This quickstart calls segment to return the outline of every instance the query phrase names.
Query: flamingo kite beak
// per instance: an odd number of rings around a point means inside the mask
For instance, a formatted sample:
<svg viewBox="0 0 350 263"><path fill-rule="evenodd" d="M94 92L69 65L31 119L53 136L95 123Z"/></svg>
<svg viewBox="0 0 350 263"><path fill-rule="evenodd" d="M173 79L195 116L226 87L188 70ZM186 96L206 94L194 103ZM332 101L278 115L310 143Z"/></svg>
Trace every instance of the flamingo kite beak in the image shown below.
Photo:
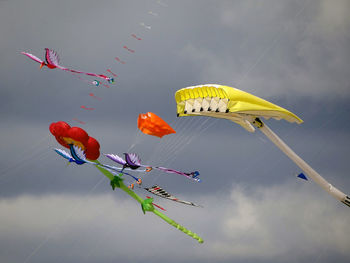
<svg viewBox="0 0 350 263"><path fill-rule="evenodd" d="M40 65L40 70L45 64L43 61Z"/></svg>

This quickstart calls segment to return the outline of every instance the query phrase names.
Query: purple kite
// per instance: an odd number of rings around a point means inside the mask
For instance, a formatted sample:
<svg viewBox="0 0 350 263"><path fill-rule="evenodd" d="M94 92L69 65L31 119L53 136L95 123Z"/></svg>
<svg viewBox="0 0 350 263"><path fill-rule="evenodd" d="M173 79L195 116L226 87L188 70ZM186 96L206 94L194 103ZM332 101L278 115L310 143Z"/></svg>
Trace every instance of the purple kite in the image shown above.
<svg viewBox="0 0 350 263"><path fill-rule="evenodd" d="M141 164L141 160L139 156L137 154L133 153L124 153L125 158L124 159L117 155L113 154L103 154L107 157L113 161L123 166L123 169L128 168L135 170L141 167L145 168L145 172L149 172L153 169L156 169L164 172L182 175L192 180L199 182L202 181L198 177L200 173L198 171L187 173L163 167L145 165Z"/></svg>

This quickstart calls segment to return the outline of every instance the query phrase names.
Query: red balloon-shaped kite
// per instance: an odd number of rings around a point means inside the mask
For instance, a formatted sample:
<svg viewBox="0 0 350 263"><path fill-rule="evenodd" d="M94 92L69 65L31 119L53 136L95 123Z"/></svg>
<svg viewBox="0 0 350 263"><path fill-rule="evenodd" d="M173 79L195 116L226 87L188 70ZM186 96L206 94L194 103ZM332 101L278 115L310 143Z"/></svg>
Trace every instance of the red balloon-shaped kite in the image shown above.
<svg viewBox="0 0 350 263"><path fill-rule="evenodd" d="M77 127L70 127L70 125L63 121L59 121L50 125L50 131L55 137L58 143L67 148L70 148L70 145L74 145L82 149L85 153L87 159L94 160L98 158L100 154L99 150L100 146L97 140L92 137L88 136L87 132L81 128Z"/></svg>

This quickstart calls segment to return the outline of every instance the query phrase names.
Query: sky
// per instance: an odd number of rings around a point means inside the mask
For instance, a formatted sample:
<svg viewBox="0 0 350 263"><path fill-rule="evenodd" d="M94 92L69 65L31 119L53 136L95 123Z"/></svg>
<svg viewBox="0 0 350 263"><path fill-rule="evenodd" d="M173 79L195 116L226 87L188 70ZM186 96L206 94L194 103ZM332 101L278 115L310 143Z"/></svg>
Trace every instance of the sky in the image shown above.
<svg viewBox="0 0 350 263"><path fill-rule="evenodd" d="M350 2L345 0L309 0L221 1L85 0L0 0L0 262L190 262L331 262L350 262L350 209L329 195L312 181L304 181L294 176L302 171L259 132L249 133L233 122L203 117L176 117L175 92L179 89L199 84L215 83L234 87L256 95L291 111L305 121L300 125L274 120L265 121L290 147L331 183L345 193L350 194L350 181L348 165L350 153L350 87L349 83L350 67ZM159 185L178 198L201 204L203 208L191 207L155 197L155 203L167 209L165 214L205 239L202 245L151 214L143 215L139 205L122 191L112 190L107 179L90 165L69 165L52 150L59 145L49 131L49 124L65 120L72 126L80 126L100 142L102 153L137 152L144 162L186 171L200 170L202 182L197 183L180 176L154 172L143 176L143 186ZM94 78L73 75L58 69L39 68L38 64L21 54L23 50L43 59L44 47L57 51L62 65L73 69L108 75L107 69L118 75L109 88L90 85ZM143 134L137 130L137 116L148 111L154 112L170 124L177 132L161 139ZM140 196L148 195L143 189L134 189ZM104 163L113 164L102 155L99 160ZM82 109L82 105L95 109L90 111ZM115 61L118 56L125 64ZM102 99L96 100L89 92ZM75 118L85 122L79 125Z"/></svg>

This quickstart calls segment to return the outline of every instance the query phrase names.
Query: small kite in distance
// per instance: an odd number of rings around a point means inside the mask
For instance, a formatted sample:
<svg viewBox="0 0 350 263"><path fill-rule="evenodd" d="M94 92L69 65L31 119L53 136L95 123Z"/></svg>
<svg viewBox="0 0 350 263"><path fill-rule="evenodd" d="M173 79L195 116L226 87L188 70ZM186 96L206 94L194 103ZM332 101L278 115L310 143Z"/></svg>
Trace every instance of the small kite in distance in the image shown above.
<svg viewBox="0 0 350 263"><path fill-rule="evenodd" d="M81 108L87 110L95 110L95 108L89 108L83 105L79 108Z"/></svg>
<svg viewBox="0 0 350 263"><path fill-rule="evenodd" d="M117 74L113 73L110 69L105 70L114 76L114 77L118 77Z"/></svg>
<svg viewBox="0 0 350 263"><path fill-rule="evenodd" d="M116 58L114 59L122 64L126 64L126 62L122 60L118 57L114 57Z"/></svg>
<svg viewBox="0 0 350 263"><path fill-rule="evenodd" d="M158 16L158 14L151 11L150 11L147 13L153 16Z"/></svg>
<svg viewBox="0 0 350 263"><path fill-rule="evenodd" d="M138 40L142 40L143 39L138 37L134 34L131 34L132 37Z"/></svg>
<svg viewBox="0 0 350 263"><path fill-rule="evenodd" d="M297 176L297 177L302 179L308 181L308 178L303 174L305 173L301 173L295 176Z"/></svg>
<svg viewBox="0 0 350 263"><path fill-rule="evenodd" d="M73 120L79 123L85 125L83 124L87 124L85 122L80 120L76 118L73 118Z"/></svg>
<svg viewBox="0 0 350 263"><path fill-rule="evenodd" d="M94 93L89 93L89 97L90 96L95 99L100 100L101 100L101 98L94 95Z"/></svg>
<svg viewBox="0 0 350 263"><path fill-rule="evenodd" d="M131 49L124 45L123 48L132 53L135 53L135 50Z"/></svg>
<svg viewBox="0 0 350 263"><path fill-rule="evenodd" d="M140 23L141 26L149 30L151 30L151 26L144 25L146 24L142 22L143 23Z"/></svg>

